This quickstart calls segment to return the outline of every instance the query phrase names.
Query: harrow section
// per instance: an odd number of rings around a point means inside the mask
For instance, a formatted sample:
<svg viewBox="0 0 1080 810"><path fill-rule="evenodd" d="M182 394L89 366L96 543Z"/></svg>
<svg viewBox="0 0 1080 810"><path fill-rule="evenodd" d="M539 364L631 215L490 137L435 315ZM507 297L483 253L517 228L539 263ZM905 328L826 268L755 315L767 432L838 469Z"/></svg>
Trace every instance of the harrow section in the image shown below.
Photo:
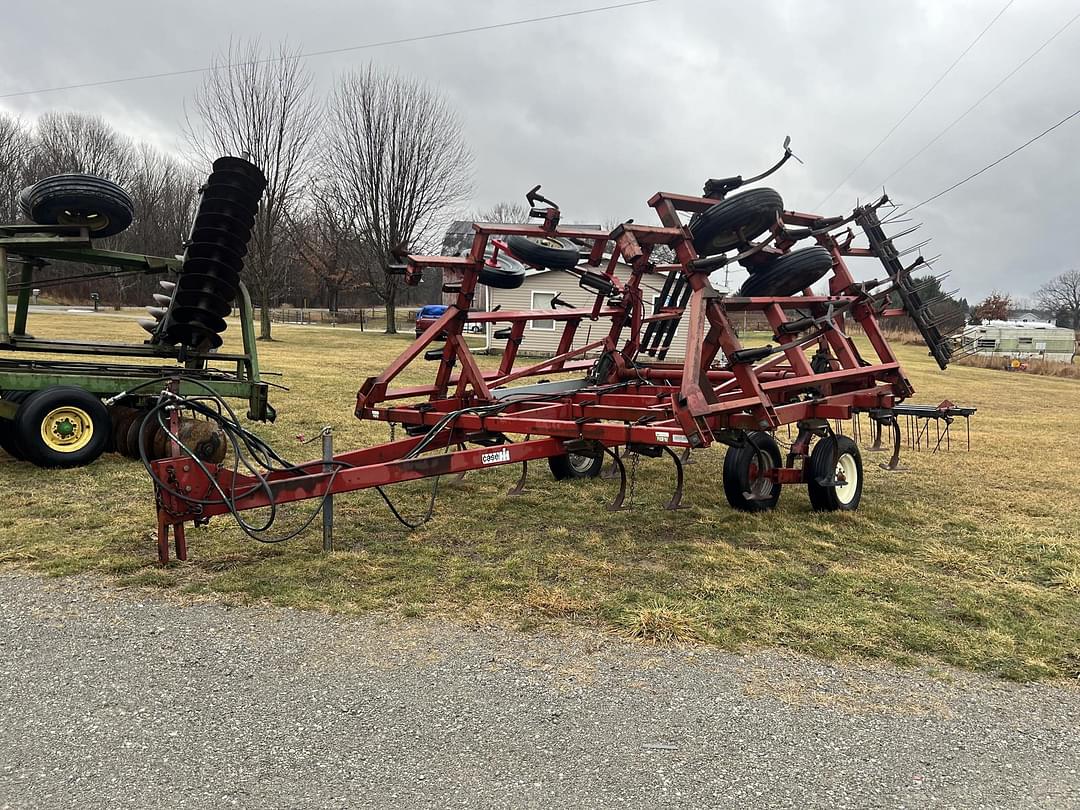
<svg viewBox="0 0 1080 810"><path fill-rule="evenodd" d="M139 324L152 335L151 343L178 345L216 349L222 345L221 333L226 329L225 317L229 315L239 290L241 273L260 199L267 182L262 172L246 159L228 156L215 160L212 171L202 189L198 208L177 281L162 283L166 294L154 295L158 306L147 308L153 319L142 319Z"/></svg>
<svg viewBox="0 0 1080 810"><path fill-rule="evenodd" d="M363 382L356 397L355 416L403 427L406 438L297 465L270 465L256 474L198 461L174 440L174 456L148 464L157 486L160 558L169 556L168 532L173 529L178 557L185 557L183 522L411 480L521 463L523 487L529 461L546 458L557 479L599 475L605 458L611 458L621 488L610 508L623 509L628 476L619 451L671 458L678 481L669 508L680 507L684 461L690 450L725 444L724 487L728 502L737 509L760 512L775 505L783 485L806 484L814 510L855 510L861 499L863 472L859 448L829 424L861 413L893 432L896 407L914 391L879 325L879 317L906 315L916 322L939 366L947 365L951 349L911 281L911 272L926 263L919 257L905 267L877 217L886 197L840 218L785 209L777 191L759 188L727 196L745 182L739 177L708 181L704 197L658 192L649 201L659 225L624 223L610 232L561 225L560 208L533 189L528 196L537 225L477 223L469 254L456 257L412 254L403 245L390 272L415 285L426 271L441 270L453 304L382 373ZM557 305L544 310L484 312L473 308L478 284L513 287L523 283L523 265L559 267L595 297L591 306ZM553 321L563 330L554 356L519 366L518 350L529 322ZM483 368L464 337L468 323L498 326L494 337L504 342L498 368ZM734 314L757 312L769 323L773 339L767 346L745 346L733 325ZM751 274L736 296L723 294L710 283L710 273L737 261ZM880 280L857 282L847 266L852 257L877 258L886 272ZM431 383L395 388L400 373L416 362L434 362ZM681 362L666 360L676 327L689 335ZM773 433L781 426L794 426L796 437L783 457ZM870 344L872 357L864 357L847 331L856 325ZM658 304L646 306L646 280L660 285ZM174 425L186 403L166 391ZM670 250L674 263L653 261L660 245ZM596 340L579 339L585 322ZM867 240L856 247L856 228ZM827 290L811 290L825 278ZM894 430L894 456L901 442Z"/></svg>

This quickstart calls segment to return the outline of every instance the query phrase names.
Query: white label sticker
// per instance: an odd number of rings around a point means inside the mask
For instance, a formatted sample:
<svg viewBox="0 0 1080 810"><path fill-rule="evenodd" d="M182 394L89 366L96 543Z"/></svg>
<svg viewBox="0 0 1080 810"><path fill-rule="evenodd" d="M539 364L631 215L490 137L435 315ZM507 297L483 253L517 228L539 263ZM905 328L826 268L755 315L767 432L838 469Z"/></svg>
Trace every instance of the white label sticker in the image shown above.
<svg viewBox="0 0 1080 810"><path fill-rule="evenodd" d="M686 436L681 434L672 434L672 442L680 444L688 444L688 440Z"/></svg>
<svg viewBox="0 0 1080 810"><path fill-rule="evenodd" d="M487 465L508 462L510 461L510 452L508 448L504 448L497 451L482 454L481 458L482 464Z"/></svg>
<svg viewBox="0 0 1080 810"><path fill-rule="evenodd" d="M371 409L370 414L371 412L371 418L376 419L380 418L379 417L380 412L379 411L375 409Z"/></svg>
<svg viewBox="0 0 1080 810"><path fill-rule="evenodd" d="M655 434L656 440L660 442L666 442L669 440L670 434L668 431L656 431Z"/></svg>

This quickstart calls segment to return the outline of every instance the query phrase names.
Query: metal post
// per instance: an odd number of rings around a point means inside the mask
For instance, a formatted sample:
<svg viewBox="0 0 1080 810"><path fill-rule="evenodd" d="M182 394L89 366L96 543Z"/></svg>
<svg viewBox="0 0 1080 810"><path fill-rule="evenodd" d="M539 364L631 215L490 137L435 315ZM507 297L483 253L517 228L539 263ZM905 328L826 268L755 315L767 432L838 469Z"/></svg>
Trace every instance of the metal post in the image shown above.
<svg viewBox="0 0 1080 810"><path fill-rule="evenodd" d="M7 273L8 269L7 254L6 248L0 247L0 344L9 343L8 318Z"/></svg>
<svg viewBox="0 0 1080 810"><path fill-rule="evenodd" d="M324 499L322 511L323 525L323 552L329 552L333 550L333 496L329 494ZM331 426L325 426L322 431L322 449L324 462L333 462L333 435ZM329 463L324 463L324 473L333 471L333 465Z"/></svg>
<svg viewBox="0 0 1080 810"><path fill-rule="evenodd" d="M12 330L13 337L26 337L26 327L27 315L30 302L33 279L34 264L29 261L25 261L22 268L20 279L20 288L18 293L14 323Z"/></svg>

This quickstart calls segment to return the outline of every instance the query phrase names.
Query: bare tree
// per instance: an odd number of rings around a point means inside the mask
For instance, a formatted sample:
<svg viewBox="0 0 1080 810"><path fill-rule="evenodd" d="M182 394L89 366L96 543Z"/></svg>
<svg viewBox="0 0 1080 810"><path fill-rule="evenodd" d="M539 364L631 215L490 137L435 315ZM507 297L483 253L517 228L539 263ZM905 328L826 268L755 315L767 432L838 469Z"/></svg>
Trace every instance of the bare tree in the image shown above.
<svg viewBox="0 0 1080 810"><path fill-rule="evenodd" d="M1036 300L1042 308L1050 310L1058 320L1058 325L1071 327L1075 330L1080 330L1080 270L1073 269L1067 271L1052 279L1041 287L1036 293ZM1067 319L1068 323L1061 323Z"/></svg>
<svg viewBox="0 0 1080 810"><path fill-rule="evenodd" d="M111 180L122 185L130 180L134 167L135 152L131 141L119 133L101 117L77 112L60 113L52 112L40 116L35 125L30 158L27 168L32 181L51 175L70 172L91 174Z"/></svg>
<svg viewBox="0 0 1080 810"><path fill-rule="evenodd" d="M344 74L331 94L326 138L326 168L336 196L350 209L356 210L356 231L371 257L360 268L372 289L386 306L387 333L394 333L400 277L385 273L394 251L402 243L415 250L430 247L437 239L447 212L468 198L472 157L462 137L459 120L445 100L426 84L397 75L382 72L370 65L361 71Z"/></svg>
<svg viewBox="0 0 1080 810"><path fill-rule="evenodd" d="M319 179L312 183L309 195L309 204L301 217L290 219L290 236L302 266L316 283L325 289L328 309L337 313L339 294L344 290L361 286L360 267L369 257L356 230L359 214L355 201L341 196L334 184Z"/></svg>
<svg viewBox="0 0 1080 810"><path fill-rule="evenodd" d="M530 210L527 204L501 201L489 207L473 212L469 218L477 222L485 222L511 224L517 224L528 223Z"/></svg>
<svg viewBox="0 0 1080 810"><path fill-rule="evenodd" d="M121 249L137 253L170 256L180 252L191 228L200 178L198 173L174 157L145 144L135 146L131 177L125 187L134 201L135 217L131 227L113 239L115 245ZM156 288L156 279L128 274L116 277L115 282L119 304L136 302L128 300L133 292L137 292L142 303L150 303L150 295Z"/></svg>
<svg viewBox="0 0 1080 810"><path fill-rule="evenodd" d="M5 222L15 222L19 213L16 199L19 191L26 182L26 165L30 151L30 134L19 119L6 114L0 114L0 219Z"/></svg>
<svg viewBox="0 0 1080 810"><path fill-rule="evenodd" d="M311 80L298 52L282 45L272 52L265 52L256 40L246 44L231 43L227 51L215 57L201 88L192 101L202 126L187 125L188 140L205 165L225 153L240 156L247 153L269 180L257 218L244 274L261 307L260 339L271 340L270 310L275 294L287 287L290 264L280 253L286 241L282 232L287 217L302 196L314 140L319 128L320 111L312 93Z"/></svg>

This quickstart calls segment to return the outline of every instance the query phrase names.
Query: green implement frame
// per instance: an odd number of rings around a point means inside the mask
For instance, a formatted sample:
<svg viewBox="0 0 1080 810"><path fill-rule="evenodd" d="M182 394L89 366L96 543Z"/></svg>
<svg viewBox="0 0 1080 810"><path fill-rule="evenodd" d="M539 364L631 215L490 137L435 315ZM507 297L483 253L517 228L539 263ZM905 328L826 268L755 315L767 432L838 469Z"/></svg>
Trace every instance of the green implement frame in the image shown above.
<svg viewBox="0 0 1080 810"><path fill-rule="evenodd" d="M182 346L173 346L147 341L139 344L33 338L27 331L32 289L94 278L112 278L127 274L176 275L183 265L180 259L96 249L85 226L0 225L0 391L32 391L58 385L76 386L103 397L122 393L163 377L177 381L182 392L194 395L207 394L207 387L219 396L248 400L248 418L259 421L273 421L276 413L268 401L268 385L260 376L251 299L242 283L235 304L240 318L243 353L201 352ZM94 266L93 270L55 279L34 277L54 259ZM0 399L0 418L12 419L18 407L14 403ZM163 360L161 364L121 364L114 358L146 358ZM9 320L8 295L17 294L13 321ZM19 280L9 284L9 271L14 264L19 266ZM36 353L50 355L46 358L32 357Z"/></svg>

